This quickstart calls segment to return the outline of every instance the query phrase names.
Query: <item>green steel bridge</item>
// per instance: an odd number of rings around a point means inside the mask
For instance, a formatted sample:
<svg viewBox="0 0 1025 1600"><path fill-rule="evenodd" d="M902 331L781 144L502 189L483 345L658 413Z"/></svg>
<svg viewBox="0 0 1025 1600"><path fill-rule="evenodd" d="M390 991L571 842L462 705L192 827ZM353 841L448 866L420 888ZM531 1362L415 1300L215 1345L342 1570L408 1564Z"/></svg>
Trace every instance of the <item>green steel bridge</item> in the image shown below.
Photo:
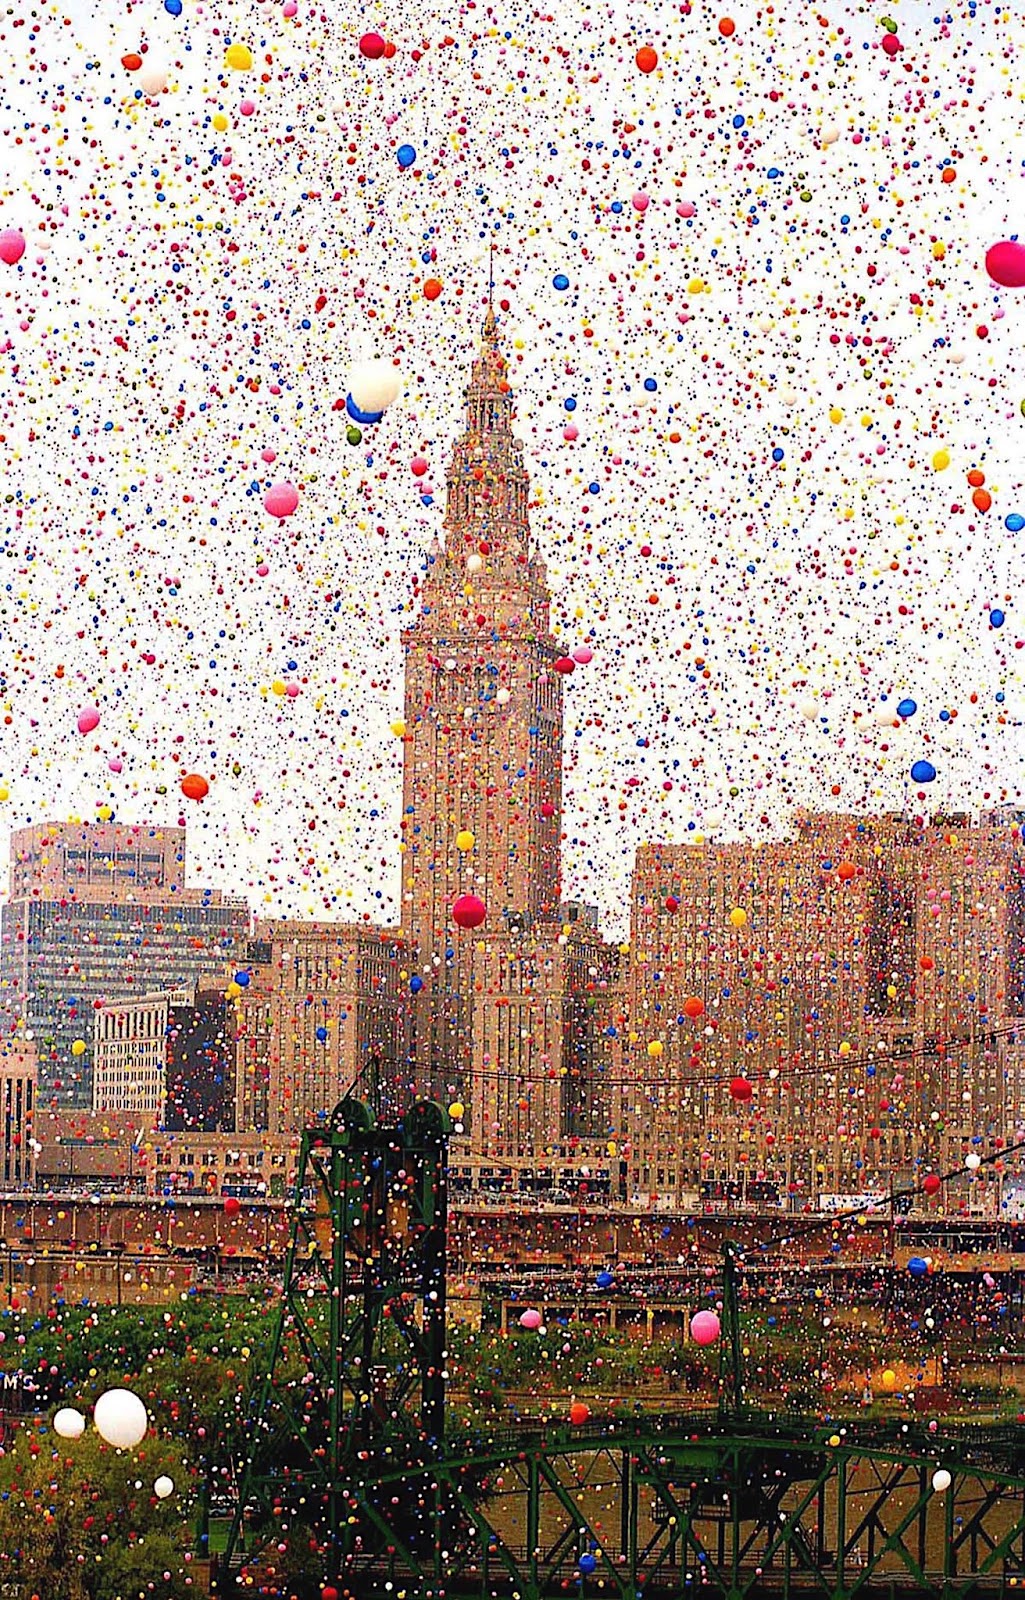
<svg viewBox="0 0 1025 1600"><path fill-rule="evenodd" d="M347 1097L327 1128L304 1135L278 1331L249 1428L252 1442L227 1547L213 1578L216 1594L300 1594L300 1600L346 1595L362 1600L548 1600L569 1595L660 1600L692 1593L732 1600L776 1596L994 1596L1025 1589L1025 1427L948 1426L915 1420L826 1422L753 1410L744 1388L735 1247L724 1254L718 1410L689 1416L600 1417L579 1409L577 1426L528 1422L513 1430L457 1431L445 1408L446 1112L422 1101L389 1126L379 1125L370 1103ZM295 1529L316 1543L323 1577L305 1591L279 1574L278 1544Z"/></svg>

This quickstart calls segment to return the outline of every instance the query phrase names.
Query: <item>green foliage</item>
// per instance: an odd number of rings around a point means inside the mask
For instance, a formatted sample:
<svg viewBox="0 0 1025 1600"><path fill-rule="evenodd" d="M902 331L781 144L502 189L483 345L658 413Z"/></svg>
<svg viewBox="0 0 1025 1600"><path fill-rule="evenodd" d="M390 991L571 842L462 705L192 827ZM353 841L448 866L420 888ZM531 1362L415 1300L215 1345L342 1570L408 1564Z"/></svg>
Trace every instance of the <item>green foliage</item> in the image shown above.
<svg viewBox="0 0 1025 1600"><path fill-rule="evenodd" d="M185 1600L196 1591L185 1582L189 1573L191 1472L178 1445L150 1438L135 1452L115 1452L91 1432L74 1441L62 1440L48 1430L25 1425L0 1457L0 1592L14 1600L170 1600ZM175 1494L160 1502L153 1493L153 1481L164 1473L175 1481Z"/></svg>

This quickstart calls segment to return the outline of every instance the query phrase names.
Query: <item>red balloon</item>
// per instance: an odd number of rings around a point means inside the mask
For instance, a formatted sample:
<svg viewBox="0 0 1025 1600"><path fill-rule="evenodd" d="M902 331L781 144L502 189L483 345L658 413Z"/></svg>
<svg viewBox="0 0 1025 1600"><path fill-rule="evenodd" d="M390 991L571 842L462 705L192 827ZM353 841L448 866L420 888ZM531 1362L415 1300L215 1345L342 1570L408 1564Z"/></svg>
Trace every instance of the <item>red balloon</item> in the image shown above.
<svg viewBox="0 0 1025 1600"><path fill-rule="evenodd" d="M882 51L892 58L902 51L903 47L896 35L888 32L883 35L881 42Z"/></svg>
<svg viewBox="0 0 1025 1600"><path fill-rule="evenodd" d="M744 1103L750 1101L753 1095L753 1086L744 1076L735 1076L730 1083L730 1095L735 1102Z"/></svg>
<svg viewBox="0 0 1025 1600"><path fill-rule="evenodd" d="M567 656L562 656L554 662L554 670L565 676L573 672L575 668L575 664L571 657Z"/></svg>
<svg viewBox="0 0 1025 1600"><path fill-rule="evenodd" d="M573 1402L570 1407L569 1414L569 1421L575 1426L579 1426L586 1422L590 1414L588 1406L582 1402Z"/></svg>
<svg viewBox="0 0 1025 1600"><path fill-rule="evenodd" d="M479 927L485 921L487 914L487 909L484 902L474 895L468 894L459 897L452 906L452 917L457 926L463 929L473 929Z"/></svg>
<svg viewBox="0 0 1025 1600"><path fill-rule="evenodd" d="M181 781L181 790L185 797L198 801L203 800L209 791L209 783L200 774L192 773L186 775Z"/></svg>
<svg viewBox="0 0 1025 1600"><path fill-rule="evenodd" d="M227 1197L224 1202L224 1212L227 1217L234 1218L240 1214L241 1208L240 1201L234 1197Z"/></svg>
<svg viewBox="0 0 1025 1600"><path fill-rule="evenodd" d="M370 60L377 60L384 56L386 48L386 42L382 36L375 32L370 32L360 37L359 48L361 55Z"/></svg>
<svg viewBox="0 0 1025 1600"><path fill-rule="evenodd" d="M936 1174L929 1174L924 1178L922 1187L925 1193L930 1196L937 1194L940 1190L941 1186L941 1178Z"/></svg>
<svg viewBox="0 0 1025 1600"><path fill-rule="evenodd" d="M665 904L665 908L669 913L674 913L679 910L680 902L675 896L670 895L666 899Z"/></svg>
<svg viewBox="0 0 1025 1600"><path fill-rule="evenodd" d="M543 801L540 809L542 817L547 818L552 818L555 814L555 806L553 802L549 801Z"/></svg>
<svg viewBox="0 0 1025 1600"><path fill-rule="evenodd" d="M333 1586L324 1586L321 1591L321 1600L340 1600L339 1591Z"/></svg>
<svg viewBox="0 0 1025 1600"><path fill-rule="evenodd" d="M685 1016L692 1020L699 1018L704 1012L704 1002L700 997L692 996L685 999L683 1005L683 1012Z"/></svg>
<svg viewBox="0 0 1025 1600"><path fill-rule="evenodd" d="M985 264L988 274L994 281L1004 287L1013 288L1025 287L1025 244L1016 240L999 241L986 252Z"/></svg>

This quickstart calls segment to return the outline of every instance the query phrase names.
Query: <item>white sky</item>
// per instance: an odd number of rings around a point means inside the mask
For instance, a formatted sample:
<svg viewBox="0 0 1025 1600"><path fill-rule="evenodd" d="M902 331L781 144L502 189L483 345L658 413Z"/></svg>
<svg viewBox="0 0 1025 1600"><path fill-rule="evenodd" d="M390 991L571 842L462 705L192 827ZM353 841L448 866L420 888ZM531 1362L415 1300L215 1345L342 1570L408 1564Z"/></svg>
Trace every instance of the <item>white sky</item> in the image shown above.
<svg viewBox="0 0 1025 1600"><path fill-rule="evenodd" d="M1023 99L1015 68L1025 24L1000 5L701 4L543 5L382 7L257 5L117 5L69 1L3 21L0 100L8 176L0 218L31 241L19 267L0 267L5 528L0 566L6 716L0 739L1 828L110 805L121 820L188 821L192 878L244 893L264 913L395 916L401 747L388 730L401 708L400 628L411 618L411 580L443 515L444 466L483 309L489 238L537 508L532 522L555 588L554 625L568 647L588 638L596 655L566 686L566 893L600 902L606 927L623 930L634 845L713 822L729 832L779 830L796 803L852 808L902 805L916 758L936 765L929 805L976 805L1021 795L1024 621L1016 583L1025 538L1003 520L1024 507L1025 291L999 291L983 269L986 247L1025 226ZM399 355L405 391L355 450L332 403L346 392L353 357ZM170 88L148 102L120 58L144 41ZM279 527L262 510L264 486L281 477L302 487L300 511ZM886 695L919 702L902 731L854 725ZM363 61L356 40L374 26L398 46L393 61ZM214 780L203 806L180 801L178 776L193 769ZM993 509L974 513L966 471L984 469ZM435 504L423 506L408 463L424 451ZM252 72L224 68L227 40L253 48ZM79 708L95 702L103 716L95 736L76 733ZM892 61L878 48L890 13L904 50ZM633 59L643 43L659 51L659 71L642 76ZM294 701L267 692L274 679L302 683ZM418 292L429 274L445 283L433 305ZM406 142L418 151L406 172L394 154Z"/></svg>

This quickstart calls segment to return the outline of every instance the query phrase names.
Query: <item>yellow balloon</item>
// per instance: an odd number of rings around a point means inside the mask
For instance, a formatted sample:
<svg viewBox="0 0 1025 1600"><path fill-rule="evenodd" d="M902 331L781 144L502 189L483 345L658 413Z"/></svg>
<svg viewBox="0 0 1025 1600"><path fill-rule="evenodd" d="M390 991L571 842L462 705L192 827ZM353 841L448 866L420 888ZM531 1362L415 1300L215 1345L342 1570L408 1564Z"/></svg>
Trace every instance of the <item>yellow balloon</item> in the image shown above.
<svg viewBox="0 0 1025 1600"><path fill-rule="evenodd" d="M404 721L400 719L390 723L390 729L393 735L398 738L404 737L406 730L406 725Z"/></svg>
<svg viewBox="0 0 1025 1600"><path fill-rule="evenodd" d="M647 1050L649 1057L656 1059L662 1056L664 1047L660 1041L654 1040L648 1043Z"/></svg>
<svg viewBox="0 0 1025 1600"><path fill-rule="evenodd" d="M732 926L736 929L741 929L747 924L748 918L746 910L737 906L729 914L729 920Z"/></svg>
<svg viewBox="0 0 1025 1600"><path fill-rule="evenodd" d="M213 114L212 121L212 125L215 131L221 132L226 131L229 125L227 116L221 112Z"/></svg>
<svg viewBox="0 0 1025 1600"><path fill-rule="evenodd" d="M455 1101L449 1105L449 1114L454 1121L461 1121L464 1115L465 1108L461 1102Z"/></svg>
<svg viewBox="0 0 1025 1600"><path fill-rule="evenodd" d="M244 71L250 70L253 64L252 53L248 47L239 43L233 43L226 49L225 60L226 65L233 70Z"/></svg>
<svg viewBox="0 0 1025 1600"><path fill-rule="evenodd" d="M287 687L283 680L275 679L271 686L273 693L278 696L285 696Z"/></svg>
<svg viewBox="0 0 1025 1600"><path fill-rule="evenodd" d="M842 409L837 406L833 406L830 410L829 415L831 423L837 424L842 421L844 415Z"/></svg>
<svg viewBox="0 0 1025 1600"><path fill-rule="evenodd" d="M840 1045L839 1050L840 1056L846 1056L850 1054L851 1046L848 1041L843 1041Z"/></svg>
<svg viewBox="0 0 1025 1600"><path fill-rule="evenodd" d="M891 1369L886 1369L882 1374L882 1383L885 1390L892 1390L895 1388L897 1380L895 1372Z"/></svg>
<svg viewBox="0 0 1025 1600"><path fill-rule="evenodd" d="M475 841L475 836L472 831L463 829L456 835L456 842L457 846L460 851L469 851L474 847Z"/></svg>
<svg viewBox="0 0 1025 1600"><path fill-rule="evenodd" d="M78 1057L82 1056L85 1052L87 1048L86 1042L81 1039L76 1039L71 1046L71 1052L73 1056Z"/></svg>
<svg viewBox="0 0 1025 1600"><path fill-rule="evenodd" d="M949 452L945 449L940 449L934 453L932 460L932 464L935 470L942 471L949 467L951 459Z"/></svg>

